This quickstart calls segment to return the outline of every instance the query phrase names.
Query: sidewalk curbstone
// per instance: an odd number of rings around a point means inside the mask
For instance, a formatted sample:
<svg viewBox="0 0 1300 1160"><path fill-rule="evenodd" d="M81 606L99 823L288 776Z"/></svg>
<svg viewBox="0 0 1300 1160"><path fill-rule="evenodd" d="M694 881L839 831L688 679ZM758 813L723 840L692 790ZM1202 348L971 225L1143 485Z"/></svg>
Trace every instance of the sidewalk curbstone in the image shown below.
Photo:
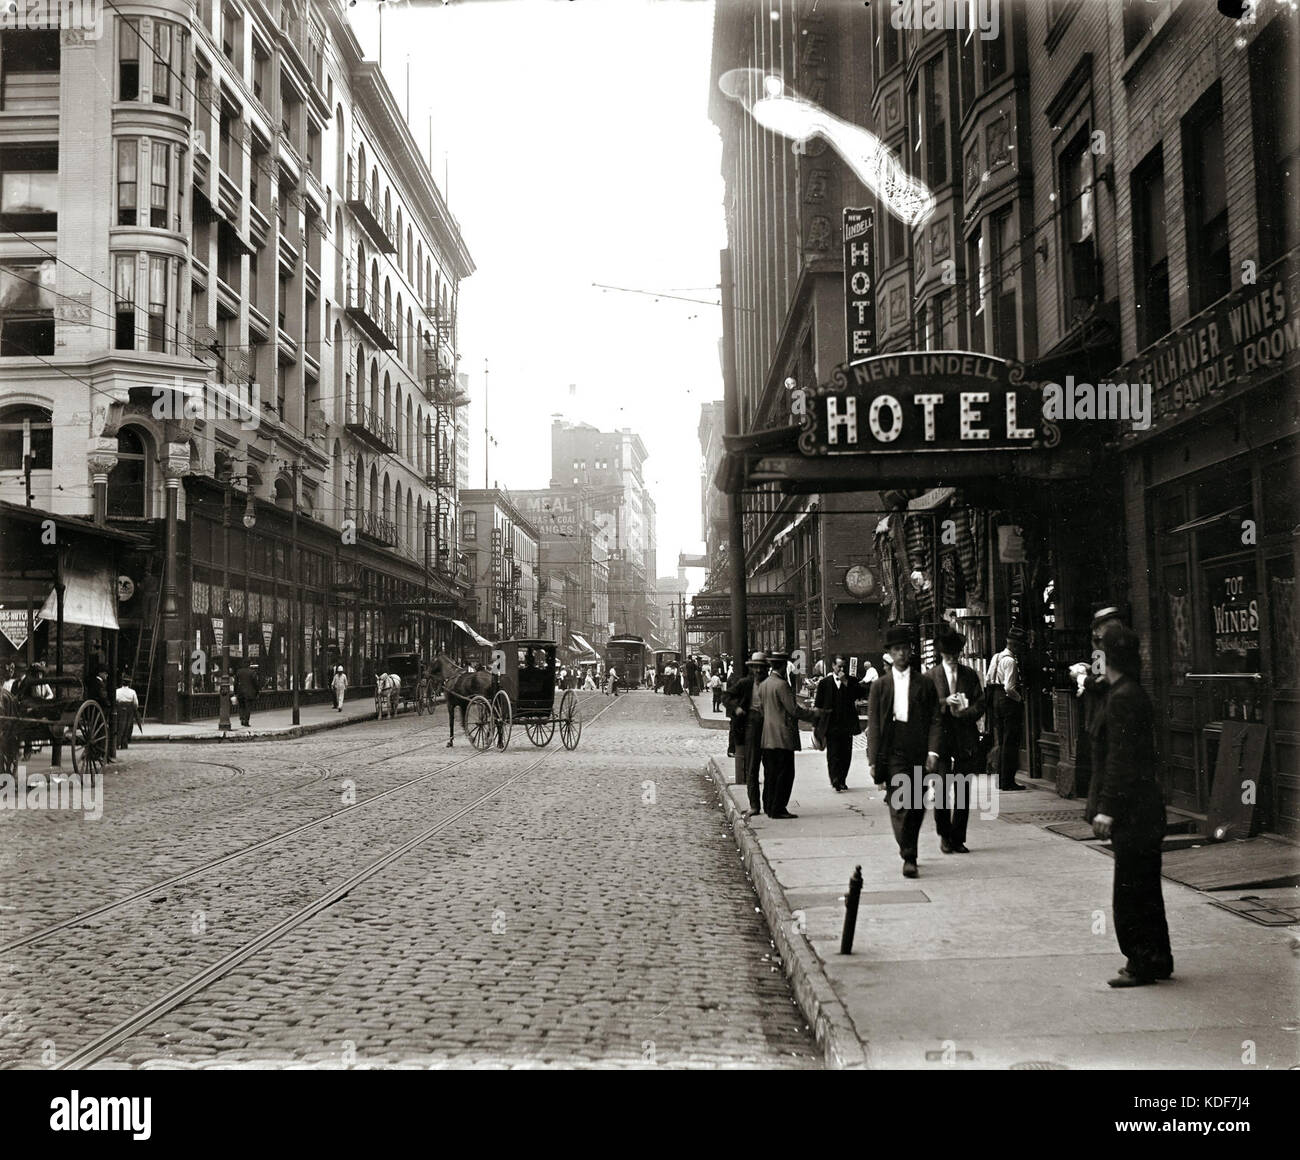
<svg viewBox="0 0 1300 1160"><path fill-rule="evenodd" d="M826 1067L837 1070L869 1068L868 1054L843 1004L838 998L813 949L795 929L794 918L780 885L754 834L746 825L730 792L730 783L715 758L710 757L706 768L718 789L746 868L757 892L763 915L782 959L799 1007L821 1050Z"/></svg>
<svg viewBox="0 0 1300 1160"><path fill-rule="evenodd" d="M229 732L215 732L192 734L148 734L132 738L131 745L166 743L224 743L289 739L378 719L376 713L372 711L364 714L268 730L246 730L232 728Z"/></svg>

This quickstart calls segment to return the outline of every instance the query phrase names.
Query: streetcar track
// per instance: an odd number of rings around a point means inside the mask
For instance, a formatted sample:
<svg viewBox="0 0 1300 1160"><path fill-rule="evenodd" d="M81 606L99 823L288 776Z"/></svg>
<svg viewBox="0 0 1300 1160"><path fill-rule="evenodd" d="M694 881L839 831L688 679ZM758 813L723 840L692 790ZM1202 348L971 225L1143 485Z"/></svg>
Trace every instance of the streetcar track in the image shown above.
<svg viewBox="0 0 1300 1160"><path fill-rule="evenodd" d="M322 826L339 817L371 805L487 754L500 752L492 748L484 751L474 751L467 756L381 791L352 804L211 860L199 866L153 883L121 898L84 911L0 946L0 955L34 943L89 920L128 906L160 891L193 879L237 859L270 847L306 831ZM367 763L362 768L368 768L436 743L430 742ZM592 719L592 723L611 706L605 706Z"/></svg>
<svg viewBox="0 0 1300 1160"><path fill-rule="evenodd" d="M241 964L339 901L402 857L473 811L531 773L559 751L547 750L523 769L388 852L260 934L242 944L183 983L179 984L53 1066L52 1071L86 1067L175 1009ZM612 700L583 725L584 730L618 702ZM452 768L473 759L467 758L442 769Z"/></svg>

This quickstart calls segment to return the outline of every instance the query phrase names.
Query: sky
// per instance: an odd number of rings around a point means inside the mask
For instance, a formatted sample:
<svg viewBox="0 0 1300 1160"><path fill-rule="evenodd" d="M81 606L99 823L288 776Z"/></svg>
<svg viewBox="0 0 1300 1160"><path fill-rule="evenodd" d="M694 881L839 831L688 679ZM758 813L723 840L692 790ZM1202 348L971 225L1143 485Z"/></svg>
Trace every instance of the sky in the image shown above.
<svg viewBox="0 0 1300 1160"><path fill-rule="evenodd" d="M392 90L422 150L432 141L432 172L447 196L477 269L461 288L459 369L472 380L470 485L484 486L484 367L488 367L489 481L517 489L546 487L550 478L550 424L555 413L608 430L630 426L648 447L645 478L656 505L659 574L674 574L678 551L701 552L699 405L722 396L718 295L719 251L725 244L719 134L707 117L713 11L711 0L451 0L449 4L384 5L382 62ZM368 56L379 56L378 8L371 0L359 0L350 17ZM671 292L706 304L596 289L591 283ZM696 588L704 574L687 573Z"/></svg>

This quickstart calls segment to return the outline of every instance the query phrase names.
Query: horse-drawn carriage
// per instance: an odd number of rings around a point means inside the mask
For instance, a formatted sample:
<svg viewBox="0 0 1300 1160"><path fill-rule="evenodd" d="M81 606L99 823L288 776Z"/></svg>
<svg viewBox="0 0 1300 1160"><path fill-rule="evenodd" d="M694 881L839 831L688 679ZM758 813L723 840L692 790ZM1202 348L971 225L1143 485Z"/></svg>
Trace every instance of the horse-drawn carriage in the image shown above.
<svg viewBox="0 0 1300 1160"><path fill-rule="evenodd" d="M43 677L40 683L52 690L53 698L42 698L24 695L21 699L8 691L0 690L0 774L15 776L20 752L35 742L50 742L56 753L66 744L70 747L74 772L80 776L88 773L93 777L99 773L108 757L109 727L107 716L99 702L84 698L82 679L72 676Z"/></svg>
<svg viewBox="0 0 1300 1160"><path fill-rule="evenodd" d="M563 746L570 751L577 748L583 726L576 692L564 689L556 705L556 643L549 640L529 639L500 642L493 649L489 669L477 672L464 672L446 656L439 656L430 670L446 692L453 743L455 709L461 707L464 730L476 749L507 748L515 723L521 723L530 741L538 747L548 745L558 728Z"/></svg>
<svg viewBox="0 0 1300 1160"><path fill-rule="evenodd" d="M419 715L432 709L434 702L433 683L416 653L398 653L386 657L382 674L377 676L375 697L376 713L380 719L393 716L402 708L415 708Z"/></svg>

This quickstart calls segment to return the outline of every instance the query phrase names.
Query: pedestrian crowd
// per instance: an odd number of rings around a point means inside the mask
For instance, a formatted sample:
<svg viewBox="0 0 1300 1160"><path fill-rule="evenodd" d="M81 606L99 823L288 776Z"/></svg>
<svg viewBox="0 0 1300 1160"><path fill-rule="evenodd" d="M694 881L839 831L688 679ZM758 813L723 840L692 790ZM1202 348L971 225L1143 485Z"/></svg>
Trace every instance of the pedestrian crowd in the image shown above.
<svg viewBox="0 0 1300 1160"><path fill-rule="evenodd" d="M953 626L942 628L933 641L938 662L924 672L913 660L913 628L902 624L886 631L883 673L867 663L859 674L847 671L845 655L833 655L829 674L819 665L809 708L798 701L787 669L790 653L754 651L741 674L709 688L724 702L730 721L728 756L742 748L749 818L761 813L779 821L797 817L788 808L794 786L794 754L801 749L798 721L811 720L813 748L825 752L829 782L836 792L847 791L855 737L863 731L859 703L866 701L866 756L870 780L883 789L904 877L918 878L918 837L931 803L942 854L968 854L967 835L975 775L996 774L999 793L1024 789L1015 780L1023 728L1023 654L1028 634L1013 627L983 675L962 660L968 638ZM1117 608L1098 611L1092 623L1093 664L1077 690L1082 704L1079 767L1091 771L1085 816L1097 838L1110 839L1115 857L1112 905L1117 940L1126 962L1108 985L1119 988L1147 985L1173 976L1173 962L1161 890L1161 847L1165 826L1164 796L1156 774L1152 703L1140 684L1139 641Z"/></svg>

